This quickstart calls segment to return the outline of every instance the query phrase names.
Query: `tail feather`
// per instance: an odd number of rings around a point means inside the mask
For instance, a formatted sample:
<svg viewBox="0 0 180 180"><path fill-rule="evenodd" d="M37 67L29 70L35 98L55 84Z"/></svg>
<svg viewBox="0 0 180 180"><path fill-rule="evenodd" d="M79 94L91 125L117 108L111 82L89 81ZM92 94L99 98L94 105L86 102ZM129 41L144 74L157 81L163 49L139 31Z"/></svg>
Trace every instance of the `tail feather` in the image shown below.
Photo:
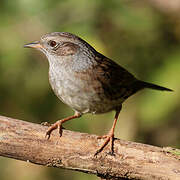
<svg viewBox="0 0 180 180"><path fill-rule="evenodd" d="M148 88L157 90L166 91L172 91L174 90L164 87L154 84L142 81L139 81L141 87L144 88Z"/></svg>

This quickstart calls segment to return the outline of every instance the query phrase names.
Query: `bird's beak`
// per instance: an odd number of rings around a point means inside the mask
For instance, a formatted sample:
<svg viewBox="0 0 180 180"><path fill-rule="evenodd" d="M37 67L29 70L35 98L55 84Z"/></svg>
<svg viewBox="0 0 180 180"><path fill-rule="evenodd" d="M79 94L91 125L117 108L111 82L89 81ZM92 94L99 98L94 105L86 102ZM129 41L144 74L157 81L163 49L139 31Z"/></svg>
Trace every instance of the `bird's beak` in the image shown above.
<svg viewBox="0 0 180 180"><path fill-rule="evenodd" d="M41 44L40 45L39 41L37 41L27 44L24 45L25 48L29 48L42 49L43 48Z"/></svg>

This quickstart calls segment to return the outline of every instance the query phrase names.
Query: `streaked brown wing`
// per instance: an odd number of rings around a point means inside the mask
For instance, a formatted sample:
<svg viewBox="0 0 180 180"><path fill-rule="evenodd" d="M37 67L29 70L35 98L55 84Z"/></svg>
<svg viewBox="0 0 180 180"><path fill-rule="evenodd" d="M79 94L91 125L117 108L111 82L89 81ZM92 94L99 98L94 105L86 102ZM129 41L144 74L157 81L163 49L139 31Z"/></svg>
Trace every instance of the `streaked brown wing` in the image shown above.
<svg viewBox="0 0 180 180"><path fill-rule="evenodd" d="M134 93L133 86L137 80L134 76L122 67L113 61L100 54L97 58L96 56L96 60L98 63L98 65L94 67L93 71L95 79L96 79L101 82L102 86L102 88L107 98L113 100L121 98L123 98L125 99Z"/></svg>

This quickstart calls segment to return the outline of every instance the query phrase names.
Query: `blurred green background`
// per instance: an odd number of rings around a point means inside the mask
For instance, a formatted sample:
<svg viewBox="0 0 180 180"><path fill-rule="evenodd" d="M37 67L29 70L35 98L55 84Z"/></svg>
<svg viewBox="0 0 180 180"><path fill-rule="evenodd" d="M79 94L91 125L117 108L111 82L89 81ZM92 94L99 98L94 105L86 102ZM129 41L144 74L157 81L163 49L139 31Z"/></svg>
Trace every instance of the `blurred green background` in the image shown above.
<svg viewBox="0 0 180 180"><path fill-rule="evenodd" d="M38 39L45 33L56 31L67 31L78 35L87 41L99 51L117 62L141 79L146 81L153 82L174 89L173 93L145 90L128 99L124 104L116 129L116 137L128 140L140 142L160 146L170 146L178 148L180 147L180 79L180 5L178 1L171 1L149 0L144 1L98 0L46 0L42 1L32 0L0 0L0 54L0 114L3 115L38 123L45 121L53 123L57 120L73 114L72 110L61 102L58 99L53 93L48 82L48 64L45 56L38 52L30 49L24 49L23 45ZM0 157L0 179L5 180L37 180L41 179L45 180L68 179L74 180L93 179L97 178L95 176L76 172L52 168L48 168L6 158ZM111 126L113 121L114 112L101 115L85 115L81 118L66 123L65 127L72 130L101 135L107 133Z"/></svg>

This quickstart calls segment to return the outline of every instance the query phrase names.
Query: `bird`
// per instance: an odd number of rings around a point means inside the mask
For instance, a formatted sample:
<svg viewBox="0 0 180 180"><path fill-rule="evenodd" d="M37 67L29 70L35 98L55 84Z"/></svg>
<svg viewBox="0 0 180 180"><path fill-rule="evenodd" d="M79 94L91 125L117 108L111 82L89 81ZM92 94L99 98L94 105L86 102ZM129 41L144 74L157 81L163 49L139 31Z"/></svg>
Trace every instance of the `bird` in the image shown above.
<svg viewBox="0 0 180 180"><path fill-rule="evenodd" d="M49 81L53 91L57 97L74 111L74 115L68 117L57 121L49 127L46 133L47 138L49 139L53 130L58 129L60 137L62 136L62 124L70 120L78 118L87 113L96 114L100 114L115 111L115 114L113 124L107 135L98 137L100 138L104 138L104 142L102 144L96 151L94 155L99 154L104 149L106 145L110 143L111 151L113 155L113 144L115 127L124 101L137 92L143 89L149 88L151 89L163 91L172 91L171 89L154 84L142 81L138 79L124 68L114 61L95 50L91 45L81 38L74 34L67 32L51 32L53 33L48 33L42 36L39 41L32 42L24 45L27 48L34 48L42 52L47 57L49 66Z"/></svg>

